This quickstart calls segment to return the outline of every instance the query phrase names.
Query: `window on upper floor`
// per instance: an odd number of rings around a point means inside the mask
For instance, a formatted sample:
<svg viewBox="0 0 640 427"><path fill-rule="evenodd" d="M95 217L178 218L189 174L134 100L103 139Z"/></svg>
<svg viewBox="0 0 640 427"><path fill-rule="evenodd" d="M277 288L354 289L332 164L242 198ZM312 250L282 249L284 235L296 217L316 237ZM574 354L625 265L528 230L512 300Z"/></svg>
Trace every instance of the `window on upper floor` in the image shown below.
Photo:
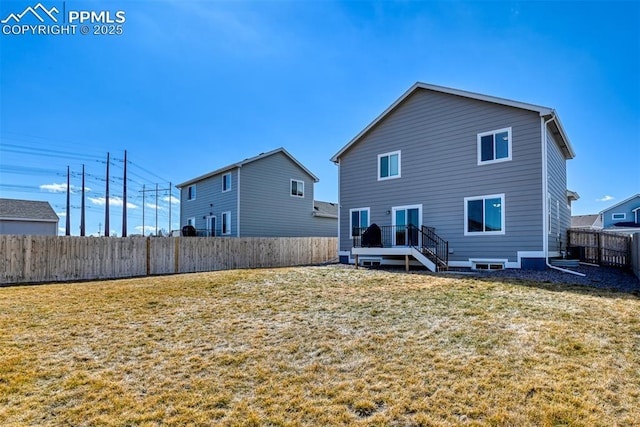
<svg viewBox="0 0 640 427"><path fill-rule="evenodd" d="M188 186L187 191L187 200L195 200L196 198L196 186L195 184L193 185Z"/></svg>
<svg viewBox="0 0 640 427"><path fill-rule="evenodd" d="M350 209L350 228L351 232L350 236L351 238L359 236L369 225L370 208L362 208Z"/></svg>
<svg viewBox="0 0 640 427"><path fill-rule="evenodd" d="M612 220L625 220L626 218L626 213L613 213L612 216Z"/></svg>
<svg viewBox="0 0 640 427"><path fill-rule="evenodd" d="M512 160L512 132L511 127L502 129L477 134L477 157L478 165L485 164L507 161Z"/></svg>
<svg viewBox="0 0 640 427"><path fill-rule="evenodd" d="M222 176L222 192L226 192L231 190L231 181L232 177L231 173L227 173Z"/></svg>
<svg viewBox="0 0 640 427"><path fill-rule="evenodd" d="M395 151L378 155L378 180L385 180L389 179L398 178L401 176L401 151Z"/></svg>
<svg viewBox="0 0 640 427"><path fill-rule="evenodd" d="M497 195L493 195L473 197L468 197L464 199L464 218L465 224L464 235L494 235L505 234L505 223L504 194Z"/></svg>
<svg viewBox="0 0 640 427"><path fill-rule="evenodd" d="M304 181L291 179L290 181L291 185L290 190L290 195L293 197L304 197Z"/></svg>

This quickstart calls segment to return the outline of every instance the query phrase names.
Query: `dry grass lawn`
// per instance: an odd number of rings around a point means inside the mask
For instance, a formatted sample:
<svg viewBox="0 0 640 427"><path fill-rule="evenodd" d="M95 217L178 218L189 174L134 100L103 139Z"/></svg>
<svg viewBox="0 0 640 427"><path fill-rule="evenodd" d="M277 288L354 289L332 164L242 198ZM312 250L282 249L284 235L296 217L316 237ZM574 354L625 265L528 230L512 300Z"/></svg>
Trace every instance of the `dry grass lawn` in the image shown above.
<svg viewBox="0 0 640 427"><path fill-rule="evenodd" d="M442 425L589 426L638 425L640 418L640 299L634 295L523 282L504 282L452 276L357 270L332 266L267 270L246 270L89 283L0 288L0 425L310 425Z"/></svg>

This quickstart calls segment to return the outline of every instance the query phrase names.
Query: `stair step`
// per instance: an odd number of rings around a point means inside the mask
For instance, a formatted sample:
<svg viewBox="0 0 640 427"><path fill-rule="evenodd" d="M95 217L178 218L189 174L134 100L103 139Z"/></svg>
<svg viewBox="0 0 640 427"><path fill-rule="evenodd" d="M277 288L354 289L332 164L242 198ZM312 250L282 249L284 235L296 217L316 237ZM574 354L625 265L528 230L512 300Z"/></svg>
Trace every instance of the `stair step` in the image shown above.
<svg viewBox="0 0 640 427"><path fill-rule="evenodd" d="M550 262L551 265L559 267L578 267L580 262L579 260L563 259L551 259Z"/></svg>

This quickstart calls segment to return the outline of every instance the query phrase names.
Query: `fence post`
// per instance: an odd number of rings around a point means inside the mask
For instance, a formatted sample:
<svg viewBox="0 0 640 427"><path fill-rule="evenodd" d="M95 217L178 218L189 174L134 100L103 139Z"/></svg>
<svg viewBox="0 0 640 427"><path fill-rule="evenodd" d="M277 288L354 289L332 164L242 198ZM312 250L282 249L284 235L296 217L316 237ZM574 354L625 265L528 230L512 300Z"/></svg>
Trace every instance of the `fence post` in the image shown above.
<svg viewBox="0 0 640 427"><path fill-rule="evenodd" d="M602 233L596 233L597 251L597 264L600 265L601 265L602 261L602 248L601 241L602 243L601 234Z"/></svg>
<svg viewBox="0 0 640 427"><path fill-rule="evenodd" d="M151 247L150 240L152 238L148 237L147 236L146 245L146 274L147 276L150 275L151 270L150 261L151 257L150 256L150 245Z"/></svg>
<svg viewBox="0 0 640 427"><path fill-rule="evenodd" d="M174 237L174 273L179 273L179 241L180 237Z"/></svg>

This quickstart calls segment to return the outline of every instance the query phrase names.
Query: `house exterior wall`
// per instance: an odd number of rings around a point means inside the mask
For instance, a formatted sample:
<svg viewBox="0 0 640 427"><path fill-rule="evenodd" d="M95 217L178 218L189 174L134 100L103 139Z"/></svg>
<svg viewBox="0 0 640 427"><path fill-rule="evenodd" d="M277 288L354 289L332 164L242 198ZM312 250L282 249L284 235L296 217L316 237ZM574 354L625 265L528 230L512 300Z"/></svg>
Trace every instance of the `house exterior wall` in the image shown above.
<svg viewBox="0 0 640 427"><path fill-rule="evenodd" d="M240 169L240 218L241 224L240 235L247 237L290 237L313 236L337 236L337 221L314 217L314 179L297 165L287 156L282 153L278 153L245 165ZM304 197L291 196L291 179L304 182Z"/></svg>
<svg viewBox="0 0 640 427"><path fill-rule="evenodd" d="M567 197L566 191L567 187L566 166L566 161L556 141L551 132L547 132L547 157L548 161L547 165L548 187L548 232L549 234L548 245L549 256L559 256L566 248L567 231L571 225L571 209Z"/></svg>
<svg viewBox="0 0 640 427"><path fill-rule="evenodd" d="M5 235L35 235L56 236L58 233L58 222L31 221L11 220L0 220L0 234Z"/></svg>
<svg viewBox="0 0 640 427"><path fill-rule="evenodd" d="M436 233L449 242L451 265L469 265L471 258L502 259L512 263L518 261L518 252L528 251L543 252L542 151L540 117L538 113L512 107L421 89L410 96L358 142L341 155L339 168L340 196L340 250L344 253L352 248L349 229L350 208L370 208L370 224L392 225L392 215L386 213L395 206L422 205L422 225L436 227ZM504 193L505 235L465 236L464 209L465 197L484 196ZM477 140L478 133L501 129L512 128L512 160L498 163L478 165ZM381 181L377 179L377 155L401 150L401 178Z"/></svg>
<svg viewBox="0 0 640 427"><path fill-rule="evenodd" d="M216 216L216 235L221 237L222 217L222 212L231 212L231 236L237 236L237 219L238 169L236 168L204 179L195 183L196 189L196 195L194 200L188 200L188 186L181 188L181 203L180 207L181 217L181 227L187 225L188 218L195 218L195 228L203 231L207 229L207 217L211 214ZM222 190L222 177L227 173L231 173L231 190L224 192Z"/></svg>
<svg viewBox="0 0 640 427"><path fill-rule="evenodd" d="M636 196L631 198L608 209L602 211L603 228L609 228L614 227L615 224L621 222L636 222L636 213L632 211L640 206L640 196ZM613 214L625 214L625 219L613 219Z"/></svg>

